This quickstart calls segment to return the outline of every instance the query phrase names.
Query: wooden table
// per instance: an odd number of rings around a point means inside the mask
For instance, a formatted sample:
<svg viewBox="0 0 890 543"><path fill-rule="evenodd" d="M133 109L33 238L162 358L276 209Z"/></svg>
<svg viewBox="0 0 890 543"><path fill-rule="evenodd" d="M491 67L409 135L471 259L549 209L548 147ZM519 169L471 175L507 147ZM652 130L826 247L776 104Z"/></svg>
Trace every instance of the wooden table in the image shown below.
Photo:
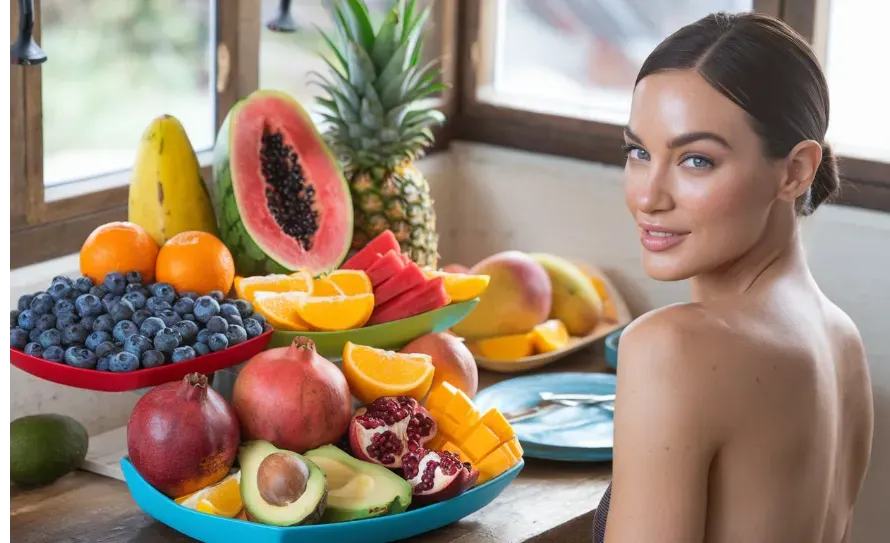
<svg viewBox="0 0 890 543"><path fill-rule="evenodd" d="M525 467L518 477L496 500L480 511L456 523L405 541L413 543L509 543L532 542L574 543L592 541L592 516L611 475L611 463L570 464L545 461L527 458ZM83 471L77 471L44 488L25 491L13 486L11 492L11 541L18 543L115 543L119 542L150 543L195 541L145 515L135 504L124 483ZM603 362L601 343L533 373L575 371L610 372L610 368ZM480 387L489 386L510 376L481 370Z"/></svg>

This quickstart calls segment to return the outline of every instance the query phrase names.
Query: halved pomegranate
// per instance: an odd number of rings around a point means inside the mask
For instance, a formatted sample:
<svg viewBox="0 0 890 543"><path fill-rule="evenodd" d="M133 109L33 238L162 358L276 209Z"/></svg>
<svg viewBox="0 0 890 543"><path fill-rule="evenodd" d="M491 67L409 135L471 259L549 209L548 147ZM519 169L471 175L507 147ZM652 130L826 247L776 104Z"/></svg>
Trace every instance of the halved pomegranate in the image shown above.
<svg viewBox="0 0 890 543"><path fill-rule="evenodd" d="M403 476L413 488L413 495L412 502L422 505L450 499L462 493L474 485L480 473L467 462L462 462L456 454L446 451L435 451L422 448L417 448L403 455Z"/></svg>
<svg viewBox="0 0 890 543"><path fill-rule="evenodd" d="M428 411L416 400L410 396L380 397L366 407L359 408L351 419L349 429L349 439L353 455L357 458L391 468L402 468L402 456L412 450L419 448L436 435L437 425Z"/></svg>

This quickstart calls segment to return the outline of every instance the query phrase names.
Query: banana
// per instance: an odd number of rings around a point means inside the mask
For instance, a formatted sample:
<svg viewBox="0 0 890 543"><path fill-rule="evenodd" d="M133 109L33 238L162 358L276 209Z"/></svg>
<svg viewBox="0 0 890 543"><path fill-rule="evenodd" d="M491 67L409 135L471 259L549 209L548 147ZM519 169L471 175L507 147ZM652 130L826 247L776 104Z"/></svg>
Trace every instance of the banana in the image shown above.
<svg viewBox="0 0 890 543"><path fill-rule="evenodd" d="M584 336L593 331L603 315L603 300L591 282L581 269L570 261L559 256L542 253L533 253L529 256L543 266L550 277L552 288L552 303L550 317L562 321L571 336Z"/></svg>
<svg viewBox="0 0 890 543"><path fill-rule="evenodd" d="M141 226L161 245L177 234L184 231L203 231L219 237L215 214L205 185L202 178L197 157L182 124L174 116L162 115L153 120L143 133L129 187L128 220Z"/></svg>

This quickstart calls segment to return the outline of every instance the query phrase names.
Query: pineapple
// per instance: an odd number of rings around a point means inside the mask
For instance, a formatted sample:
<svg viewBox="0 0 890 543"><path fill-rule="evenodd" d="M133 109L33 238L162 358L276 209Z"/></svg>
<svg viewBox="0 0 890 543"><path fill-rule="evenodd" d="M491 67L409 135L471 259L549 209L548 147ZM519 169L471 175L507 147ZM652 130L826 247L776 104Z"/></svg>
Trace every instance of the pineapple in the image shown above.
<svg viewBox="0 0 890 543"><path fill-rule="evenodd" d="M324 38L334 54L335 61L327 60L329 77L317 74L325 94L317 99L329 128L325 131L326 139L340 161L350 184L354 208L353 252L386 229L392 230L405 253L420 266L436 266L438 241L435 213L428 182L414 163L434 139L430 128L445 121L443 113L419 103L422 99L447 87L438 81L437 60L420 67L423 31L430 14L430 6L415 14L416 0L398 0L375 33L364 0L344 0L333 3L332 11L338 42L322 32Z"/></svg>

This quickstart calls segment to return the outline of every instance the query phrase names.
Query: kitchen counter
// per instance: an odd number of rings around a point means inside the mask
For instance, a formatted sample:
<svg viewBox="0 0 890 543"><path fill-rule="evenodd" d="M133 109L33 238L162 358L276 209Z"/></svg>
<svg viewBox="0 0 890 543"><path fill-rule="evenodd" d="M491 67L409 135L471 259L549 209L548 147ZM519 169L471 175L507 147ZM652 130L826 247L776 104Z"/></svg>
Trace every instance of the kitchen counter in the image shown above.
<svg viewBox="0 0 890 543"><path fill-rule="evenodd" d="M498 543L543 542L564 543L586 542L592 539L592 516L611 475L611 463L569 464L525 458L526 465L514 482L493 502L478 512L450 525L405 541L413 543ZM152 519L136 506L123 482L82 471L76 471L41 489L23 490L13 486L11 492L11 540L19 543L70 542L135 543L187 542L195 541ZM573 371L612 372L602 359L601 343L592 349L586 349L533 373ZM480 389L512 376L480 370Z"/></svg>

